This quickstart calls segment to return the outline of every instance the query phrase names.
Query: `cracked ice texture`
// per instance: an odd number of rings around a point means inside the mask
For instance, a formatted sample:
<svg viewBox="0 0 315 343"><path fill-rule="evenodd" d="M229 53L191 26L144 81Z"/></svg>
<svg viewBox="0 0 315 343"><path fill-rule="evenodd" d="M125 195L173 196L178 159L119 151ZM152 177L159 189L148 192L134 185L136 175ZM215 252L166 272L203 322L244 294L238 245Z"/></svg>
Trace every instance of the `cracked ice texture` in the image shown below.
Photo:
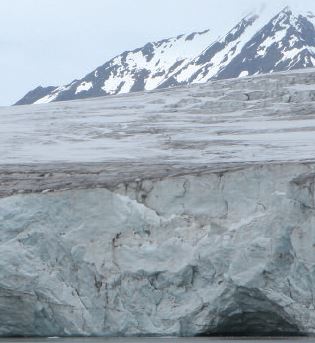
<svg viewBox="0 0 315 343"><path fill-rule="evenodd" d="M96 162L151 163L200 164L230 162L277 161L288 161L314 158L315 132L315 72L311 69L306 71L277 74L213 82L201 85L126 95L34 106L10 107L0 108L0 164L67 162Z"/></svg>
<svg viewBox="0 0 315 343"><path fill-rule="evenodd" d="M314 297L315 271L314 247L315 243L314 220L314 164L274 164L262 166L247 166L219 171L123 183L111 190L105 189L70 190L61 192L14 195L0 199L1 232L0 253L0 334L5 335L170 335L227 334L286 334L315 333Z"/></svg>

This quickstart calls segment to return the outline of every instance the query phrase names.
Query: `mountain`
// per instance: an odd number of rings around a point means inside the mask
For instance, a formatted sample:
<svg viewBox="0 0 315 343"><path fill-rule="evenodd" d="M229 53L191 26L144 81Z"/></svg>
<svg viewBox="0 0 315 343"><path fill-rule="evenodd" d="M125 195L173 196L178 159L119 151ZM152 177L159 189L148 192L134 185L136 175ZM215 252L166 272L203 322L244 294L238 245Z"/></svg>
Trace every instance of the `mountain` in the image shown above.
<svg viewBox="0 0 315 343"><path fill-rule="evenodd" d="M144 90L151 90L156 88L163 83L174 73L178 71L193 59L197 55L201 53L213 39L212 34L207 30L203 32L198 32L187 35L181 35L174 38L167 39L147 44L143 47L132 51L125 52L107 62L80 80L76 80L65 86L59 87L43 96L40 90L37 98L34 102L34 97L36 90L32 92L32 101L29 101L30 97L29 94L24 98L20 100L18 104L43 103L49 102L100 96Z"/></svg>
<svg viewBox="0 0 315 343"><path fill-rule="evenodd" d="M147 44L143 47L132 51L125 52L107 62L80 80L75 80L67 85L59 87L36 88L19 101L15 105L51 102L86 98L171 87L181 85L206 82L210 80L225 79L278 71L306 68L315 66L315 16L310 12L298 12L286 7L274 16L266 14L250 14L244 18L226 34L215 40L210 30L194 33Z"/></svg>

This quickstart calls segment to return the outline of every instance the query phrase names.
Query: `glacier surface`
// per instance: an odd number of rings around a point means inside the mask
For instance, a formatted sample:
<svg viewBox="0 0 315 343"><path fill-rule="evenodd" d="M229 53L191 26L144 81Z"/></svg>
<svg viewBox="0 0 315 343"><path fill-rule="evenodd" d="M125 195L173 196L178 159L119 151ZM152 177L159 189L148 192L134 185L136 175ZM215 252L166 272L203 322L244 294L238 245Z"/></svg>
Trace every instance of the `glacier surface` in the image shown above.
<svg viewBox="0 0 315 343"><path fill-rule="evenodd" d="M32 106L6 107L0 108L0 164L19 164L61 162L120 162L127 163L144 162L149 165L153 163L211 163L267 161L282 161L308 159L313 159L315 140L315 75L314 68L300 71L212 82L203 84L164 90L57 103Z"/></svg>

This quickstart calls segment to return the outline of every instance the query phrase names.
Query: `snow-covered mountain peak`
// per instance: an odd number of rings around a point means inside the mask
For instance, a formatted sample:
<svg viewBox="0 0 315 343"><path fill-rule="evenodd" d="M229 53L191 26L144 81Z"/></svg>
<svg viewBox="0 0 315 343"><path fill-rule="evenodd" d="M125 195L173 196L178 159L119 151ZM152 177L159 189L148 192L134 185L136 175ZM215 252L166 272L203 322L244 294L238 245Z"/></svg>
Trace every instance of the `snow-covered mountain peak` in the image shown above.
<svg viewBox="0 0 315 343"><path fill-rule="evenodd" d="M289 6L284 7L279 13L275 15L272 21L273 25L281 25L279 26L285 28L290 25L297 28L300 20L304 20L311 16L310 14L306 15L301 14L301 12Z"/></svg>
<svg viewBox="0 0 315 343"><path fill-rule="evenodd" d="M272 16L276 16L278 14L285 14L289 16L299 17L300 16L307 17L305 18L311 19L315 17L314 14L304 3L294 0L287 4L288 5L282 6L280 9L280 5L275 5L271 2L270 4L265 6L265 9L267 13L272 14Z"/></svg>
<svg viewBox="0 0 315 343"><path fill-rule="evenodd" d="M149 43L132 51L127 51L105 63L80 80L76 80L65 86L41 88L31 91L17 104L42 103L118 94L204 82L215 79L221 79L302 68L314 67L315 63L315 16L307 8L299 9L300 5L289 6L278 8L268 5L243 17L234 27L218 37L209 30L197 32Z"/></svg>

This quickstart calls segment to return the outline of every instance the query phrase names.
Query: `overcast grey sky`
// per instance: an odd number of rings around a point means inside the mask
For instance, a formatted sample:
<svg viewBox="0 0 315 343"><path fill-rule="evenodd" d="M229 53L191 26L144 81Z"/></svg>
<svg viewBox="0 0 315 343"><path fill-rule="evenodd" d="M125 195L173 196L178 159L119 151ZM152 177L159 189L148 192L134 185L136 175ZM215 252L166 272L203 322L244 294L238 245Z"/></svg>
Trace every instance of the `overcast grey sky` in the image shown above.
<svg viewBox="0 0 315 343"><path fill-rule="evenodd" d="M112 57L124 51L144 45L148 41L157 40L184 33L202 30L209 28L220 34L229 29L243 16L253 9L261 6L264 0L0 0L0 44L1 48L0 59L1 84L0 105L7 105L16 101L30 90L40 85L44 86L65 84L76 78L80 78ZM278 6L283 6L287 3L298 3L315 11L315 0L266 0L267 5Z"/></svg>

